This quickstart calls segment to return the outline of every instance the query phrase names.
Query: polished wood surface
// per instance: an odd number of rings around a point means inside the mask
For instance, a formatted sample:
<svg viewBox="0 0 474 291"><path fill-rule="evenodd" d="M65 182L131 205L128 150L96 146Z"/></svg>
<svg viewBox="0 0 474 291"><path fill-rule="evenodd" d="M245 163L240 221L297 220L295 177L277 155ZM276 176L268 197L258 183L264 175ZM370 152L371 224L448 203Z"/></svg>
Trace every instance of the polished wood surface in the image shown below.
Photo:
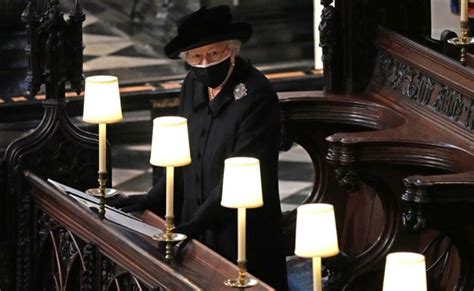
<svg viewBox="0 0 474 291"><path fill-rule="evenodd" d="M371 103L374 111L368 114L382 125L375 130L342 131L328 136L327 161L334 166L339 186L346 191L345 199L339 194L327 193L325 201L340 197L336 202L336 209L340 208L339 222L342 250L348 255L345 266L338 266L340 274L333 285L344 290L375 290L381 286L385 255L395 251L411 251L423 253L427 260L429 290L472 290L474 286L474 266L472 220L469 216L474 210L472 195L474 176L474 138L472 118L474 111L473 71L396 33L381 29L377 39L378 53L374 63L373 75L365 94L353 95L325 95L326 99L334 98L334 103L344 98L348 103L359 104L363 101ZM376 108L383 108L391 114L377 114ZM360 110L354 110L354 119L359 120Z"/></svg>
<svg viewBox="0 0 474 291"><path fill-rule="evenodd" d="M103 256L120 266L120 270L131 274L142 286L152 290L158 289L171 290L229 290L223 284L224 280L236 277L239 271L236 266L197 241L190 242L185 248L181 260L170 263L165 262L162 253L158 251L158 243L150 238L119 226L111 222L100 220L96 214L65 195L48 183L32 173L25 173L32 186L32 195L39 209L45 214L74 235L77 239L94 245ZM150 212L144 212L141 216L143 221L159 227L163 227L163 220ZM273 290L262 281L254 290ZM65 277L70 280L81 274L68 273ZM102 286L112 286L117 283L102 282ZM100 268L93 271L100 277Z"/></svg>
<svg viewBox="0 0 474 291"><path fill-rule="evenodd" d="M312 158L314 172L314 188L304 203L323 202L334 204L342 254L335 258L328 259L325 264L332 271L327 285L336 290L381 290L385 257L389 252L402 251L420 252L426 256L429 290L472 290L474 286L474 245L471 214L474 210L474 134L473 129L474 101L473 70L389 30L380 29L376 42L377 54L374 61L372 77L364 93L336 93L317 91L279 93L284 135L282 148L289 148L292 142L300 143ZM284 214L285 230L289 250L291 248L295 218L293 212Z"/></svg>

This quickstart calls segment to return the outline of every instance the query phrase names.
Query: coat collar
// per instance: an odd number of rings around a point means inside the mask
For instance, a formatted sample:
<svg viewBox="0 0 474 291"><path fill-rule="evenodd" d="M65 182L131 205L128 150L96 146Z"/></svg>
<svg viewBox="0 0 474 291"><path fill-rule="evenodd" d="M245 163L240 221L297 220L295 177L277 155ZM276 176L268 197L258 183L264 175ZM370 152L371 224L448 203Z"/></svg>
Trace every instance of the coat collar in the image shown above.
<svg viewBox="0 0 474 291"><path fill-rule="evenodd" d="M245 77L247 73L250 68L250 64L246 61L240 57L237 57L234 69L226 84L215 98L211 101L209 101L208 92L207 87L203 86L200 82L194 79L194 97L193 104L194 110L196 110L203 105L207 103L213 115L216 116L221 110L225 105L231 102L235 99L233 93L233 91L236 85L245 81Z"/></svg>

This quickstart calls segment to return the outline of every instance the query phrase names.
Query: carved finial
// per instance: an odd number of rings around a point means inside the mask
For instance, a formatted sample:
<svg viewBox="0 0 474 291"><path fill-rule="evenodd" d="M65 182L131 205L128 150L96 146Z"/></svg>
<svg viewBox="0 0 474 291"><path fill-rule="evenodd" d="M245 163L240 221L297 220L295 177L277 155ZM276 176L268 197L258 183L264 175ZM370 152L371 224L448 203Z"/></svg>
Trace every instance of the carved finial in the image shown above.
<svg viewBox="0 0 474 291"><path fill-rule="evenodd" d="M83 22L85 19L85 14L84 14L80 0L76 0L73 8L70 15L70 18L77 22Z"/></svg>
<svg viewBox="0 0 474 291"><path fill-rule="evenodd" d="M61 15L61 13L59 7L59 0L49 0L48 11L50 19L56 18L57 17Z"/></svg>
<svg viewBox="0 0 474 291"><path fill-rule="evenodd" d="M38 15L31 1L30 0L22 13L21 17L22 21L29 23L33 22L38 21Z"/></svg>

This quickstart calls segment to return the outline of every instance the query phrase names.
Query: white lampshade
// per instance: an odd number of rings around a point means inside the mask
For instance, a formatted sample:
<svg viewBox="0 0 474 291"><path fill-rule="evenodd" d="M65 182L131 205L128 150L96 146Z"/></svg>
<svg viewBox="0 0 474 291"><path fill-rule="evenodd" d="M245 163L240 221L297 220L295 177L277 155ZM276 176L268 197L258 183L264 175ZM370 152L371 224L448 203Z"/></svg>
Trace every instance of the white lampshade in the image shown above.
<svg viewBox="0 0 474 291"><path fill-rule="evenodd" d="M339 253L337 233L334 210L333 206L330 204L322 204L316 203L302 205L297 208L296 235L295 250L295 254L301 257L305 257L309 258L316 257L328 257L336 255Z"/></svg>
<svg viewBox="0 0 474 291"><path fill-rule="evenodd" d="M108 123L112 123L120 121L123 119L121 105L118 81L117 77L113 76L92 76L85 79L85 85L83 115L83 120L86 122L103 124Z"/></svg>
<svg viewBox="0 0 474 291"><path fill-rule="evenodd" d="M427 289L426 271L425 262L425 257L421 254L406 252L390 253L386 257L386 261L383 285L383 291L397 291L401 290L406 291L426 291Z"/></svg>
<svg viewBox="0 0 474 291"><path fill-rule="evenodd" d="M186 118L175 116L166 116L153 119L153 125L152 144L150 162L152 165L166 167L174 166L172 167L184 166L191 163L187 122Z"/></svg>
<svg viewBox="0 0 474 291"><path fill-rule="evenodd" d="M230 208L254 208L263 206L260 167L259 160L255 158L245 157L235 157L224 160L225 161L222 196L221 205Z"/></svg>

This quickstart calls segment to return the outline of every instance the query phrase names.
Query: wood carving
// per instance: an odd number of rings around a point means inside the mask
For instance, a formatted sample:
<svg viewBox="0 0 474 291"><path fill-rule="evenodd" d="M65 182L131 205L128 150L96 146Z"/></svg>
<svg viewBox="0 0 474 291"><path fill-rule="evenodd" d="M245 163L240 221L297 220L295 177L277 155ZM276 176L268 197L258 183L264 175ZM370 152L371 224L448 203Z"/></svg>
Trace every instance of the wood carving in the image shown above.
<svg viewBox="0 0 474 291"><path fill-rule="evenodd" d="M324 69L324 81L323 88L328 92L338 91L337 83L338 77L338 64L335 50L337 42L337 30L336 25L337 21L336 10L332 5L333 0L320 0L323 7L321 17L321 21L318 27L320 34L320 43L319 45L322 49L323 54L322 58Z"/></svg>
<svg viewBox="0 0 474 291"><path fill-rule="evenodd" d="M334 170L331 164L325 158L326 153L334 150L327 147L325 137L340 131L350 131L354 132L367 131L383 128L389 125L395 126L404 123L403 119L393 111L389 109L370 102L354 99L345 98L339 95L325 94L321 92L291 92L279 94L282 113L282 122L286 129L289 139L301 145L308 153L313 163L314 175L313 189L304 203L321 202L329 202L339 206L336 210L337 221L344 221L345 211L344 203L345 196L338 186L339 182L354 190L359 186L358 176L351 168L336 169L337 176L329 174ZM296 210L284 215L283 221L286 245L288 255L293 254L294 244L294 230L296 218ZM337 277L338 270L331 270L334 274L333 278ZM341 146L336 151L344 151Z"/></svg>
<svg viewBox="0 0 474 291"><path fill-rule="evenodd" d="M30 67L27 78L30 94L35 96L41 84L45 84L47 100L43 102L44 114L40 123L32 132L13 142L6 148L5 159L7 193L2 196L1 210L7 218L2 226L6 231L7 240L17 242L16 246L4 251L16 253L16 281L16 290L31 290L35 281L33 275L37 262L34 254L36 239L34 232L35 218L35 207L23 177L23 170L33 170L43 177L51 178L81 189L96 187L97 153L97 136L79 129L71 121L66 111L65 86L67 80L78 94L82 89L82 22L85 18L78 0L67 22L64 20L57 0L50 0L46 11L39 16L35 10L32 2L29 2L23 14L23 18L28 24L29 43L27 49L30 61Z"/></svg>
<svg viewBox="0 0 474 291"><path fill-rule="evenodd" d="M348 193L358 190L356 195L367 195L367 189L377 197L371 213L376 217L370 221L378 231L376 238L363 253L350 254L350 262L335 285L342 290L374 290L381 287L384 255L399 250L422 252L427 258L429 290L470 290L474 288L472 276L474 260L472 234L472 220L468 218L474 209L472 183L474 179L474 153L472 149L471 107L474 96L472 89L472 72L392 32L381 30L377 42L379 53L376 59L373 78L363 99L392 108L401 116L402 122L398 123L381 122L386 126L375 132L356 132L338 133L328 137L329 147L327 158L336 168ZM347 177L358 177L360 188L352 188L348 181L355 180ZM347 168L352 170L353 174L347 175ZM382 212L381 219L376 214ZM378 222L381 228L375 227Z"/></svg>
<svg viewBox="0 0 474 291"><path fill-rule="evenodd" d="M401 61L382 53L377 57L374 75L375 82L391 88L400 93L400 95L417 102L417 103L441 114L464 126L469 129L472 129L473 103L472 96L464 95L452 88L437 81L431 77L409 65Z"/></svg>

